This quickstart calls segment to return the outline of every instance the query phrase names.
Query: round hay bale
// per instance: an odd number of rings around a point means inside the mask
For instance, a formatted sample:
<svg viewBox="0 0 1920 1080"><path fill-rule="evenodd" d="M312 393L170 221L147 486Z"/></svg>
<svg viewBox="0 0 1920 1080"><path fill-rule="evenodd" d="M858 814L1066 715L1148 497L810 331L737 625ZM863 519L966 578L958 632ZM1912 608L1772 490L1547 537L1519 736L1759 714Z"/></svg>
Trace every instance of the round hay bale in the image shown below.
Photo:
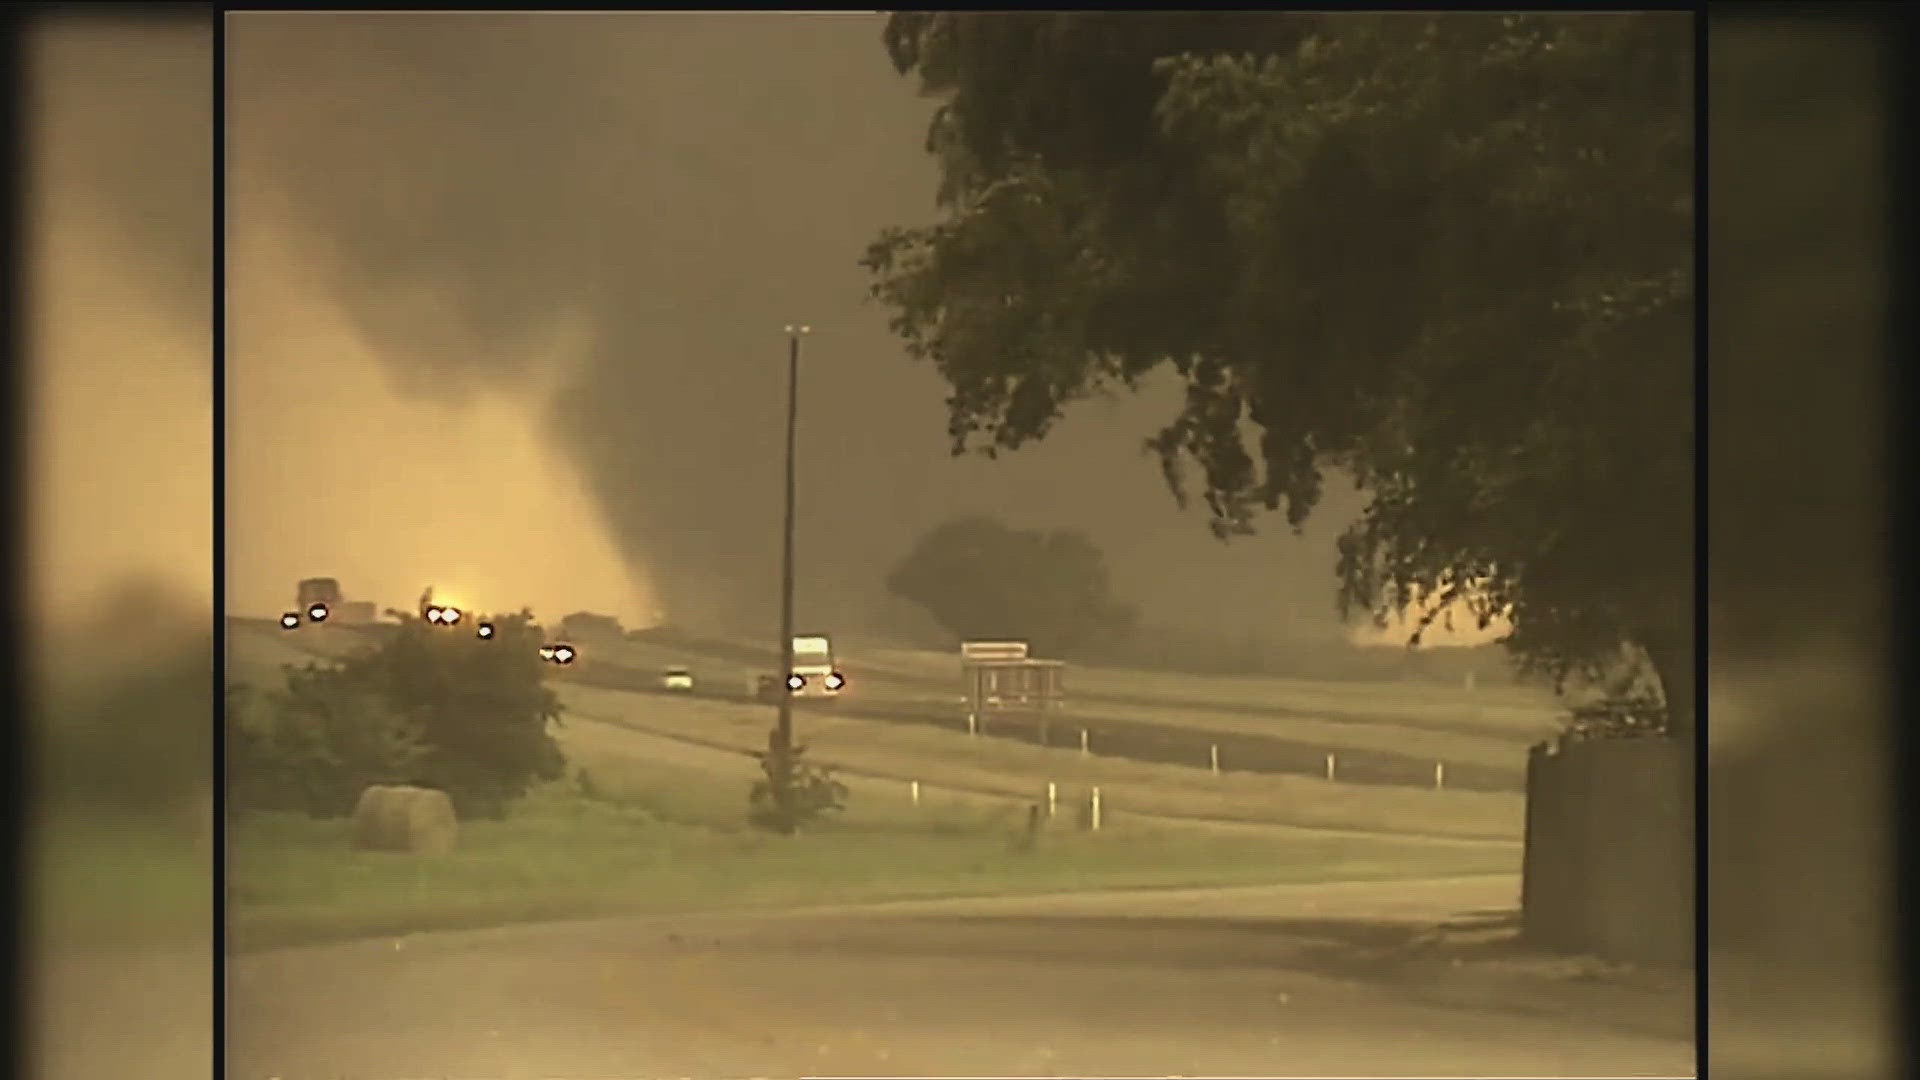
<svg viewBox="0 0 1920 1080"><path fill-rule="evenodd" d="M361 849L426 854L442 854L453 850L457 836L458 826L450 799L443 791L418 787L394 785L373 785L364 790L354 812L353 829L355 846Z"/></svg>
<svg viewBox="0 0 1920 1080"><path fill-rule="evenodd" d="M364 850L387 850L391 842L391 816L387 808L390 801L391 787L375 785L365 789L357 802L353 817L353 838L355 847Z"/></svg>

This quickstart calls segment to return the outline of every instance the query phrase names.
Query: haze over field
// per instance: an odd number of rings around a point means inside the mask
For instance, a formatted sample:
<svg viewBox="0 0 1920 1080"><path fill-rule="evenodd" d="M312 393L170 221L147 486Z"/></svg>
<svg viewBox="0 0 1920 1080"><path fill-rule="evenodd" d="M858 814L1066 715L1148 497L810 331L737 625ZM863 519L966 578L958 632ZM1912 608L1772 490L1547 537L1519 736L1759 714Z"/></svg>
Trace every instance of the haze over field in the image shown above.
<svg viewBox="0 0 1920 1080"><path fill-rule="evenodd" d="M80 618L130 576L155 582L187 604L211 602L214 502L207 467L213 455L211 337L206 322L211 246L204 195L211 190L209 158L158 151L211 139L211 117L190 102L207 86L208 43L179 34L164 48L143 48L121 34L70 29L36 35L31 66L37 82L26 238L29 263L25 393L29 602L41 625ZM144 182L130 186L119 179L137 168ZM129 94L143 87L137 108Z"/></svg>

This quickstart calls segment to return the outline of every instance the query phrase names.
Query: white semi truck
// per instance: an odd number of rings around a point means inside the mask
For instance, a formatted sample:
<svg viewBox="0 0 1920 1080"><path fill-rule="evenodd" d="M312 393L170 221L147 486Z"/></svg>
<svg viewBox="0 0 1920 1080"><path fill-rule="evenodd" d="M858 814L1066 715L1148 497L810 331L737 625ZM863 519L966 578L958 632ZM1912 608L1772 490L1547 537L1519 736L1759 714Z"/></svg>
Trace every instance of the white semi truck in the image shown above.
<svg viewBox="0 0 1920 1080"><path fill-rule="evenodd" d="M787 689L792 696L803 698L837 698L847 683L844 674L838 670L830 638L824 635L797 635L792 640L792 667L787 676ZM759 698L778 700L778 676L759 676L755 682L755 693Z"/></svg>

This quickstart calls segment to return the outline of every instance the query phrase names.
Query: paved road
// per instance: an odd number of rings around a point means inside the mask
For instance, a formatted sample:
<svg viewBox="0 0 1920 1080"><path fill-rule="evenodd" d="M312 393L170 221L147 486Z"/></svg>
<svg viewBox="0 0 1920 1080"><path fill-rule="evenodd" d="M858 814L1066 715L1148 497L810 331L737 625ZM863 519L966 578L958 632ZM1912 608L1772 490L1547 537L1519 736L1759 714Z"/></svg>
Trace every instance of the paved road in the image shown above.
<svg viewBox="0 0 1920 1080"><path fill-rule="evenodd" d="M1623 1029L1589 1008L1578 1012L1468 1005L1430 980L1413 983L1379 955L1414 922L1512 905L1516 883L1506 878L907 903L772 914L629 918L382 939L243 955L229 964L228 1075L244 1080L432 1077L549 1078L942 1075L1677 1075L1691 1073L1692 1049L1684 1037Z"/></svg>
<svg viewBox="0 0 1920 1080"><path fill-rule="evenodd" d="M1328 747L1315 741L1231 729L1211 730L1162 722L1155 714L1186 707L1176 700L1104 697L1085 700L1123 701L1148 711L1146 717L1074 713L1044 727L1035 716L999 715L988 725L989 736L1063 747L1075 745L1082 727L1090 733L1099 755L1157 763L1198 765L1207 761L1211 744L1236 771L1319 776L1323 772ZM944 690L952 684L908 676L905 686L942 687L943 693L926 697L863 700L859 694L832 704L801 701L800 708L813 715L836 713L871 720L965 730L965 712ZM1345 747L1338 751L1338 773L1346 783L1426 788L1433 783L1435 758L1375 748ZM1524 788L1524 752L1517 743L1509 765L1454 759L1445 760L1447 785L1464 791L1513 792ZM643 693L659 693L659 669L591 657L585 665L571 670L563 678L578 685ZM346 642L390 632L392 623L332 626L304 639L302 645L325 652L339 650ZM702 678L697 699L746 703L752 699L741 680ZM1395 718L1259 709L1244 707L1272 720L1290 716L1324 720L1334 718L1409 727ZM875 682L902 685L898 674L851 665L848 674L862 686L869 682L861 673L872 670ZM756 651L712 642L692 644L714 650L749 664ZM257 634L284 635L269 620L235 620L235 624Z"/></svg>
<svg viewBox="0 0 1920 1080"><path fill-rule="evenodd" d="M80 954L69 948L39 947L23 995L29 1032L17 1073L35 1080L97 1080L104 1077L140 1077L144 1080L203 1080L213 1074L215 966L211 937L176 943L164 951Z"/></svg>

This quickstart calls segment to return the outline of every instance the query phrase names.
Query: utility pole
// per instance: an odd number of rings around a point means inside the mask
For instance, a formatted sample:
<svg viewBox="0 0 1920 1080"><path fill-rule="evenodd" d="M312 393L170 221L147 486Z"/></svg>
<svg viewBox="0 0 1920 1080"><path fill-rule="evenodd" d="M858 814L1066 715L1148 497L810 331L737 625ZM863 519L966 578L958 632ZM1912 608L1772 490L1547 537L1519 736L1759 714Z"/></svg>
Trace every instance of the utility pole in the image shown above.
<svg viewBox="0 0 1920 1080"><path fill-rule="evenodd" d="M770 739L778 774L771 777L776 800L783 812L791 806L792 757L792 689L789 683L793 669L793 612L794 590L795 476L798 368L801 338L811 329L803 325L790 325L786 327L789 338L789 371L786 420L785 491L780 629L780 648L781 666L777 675L778 699L777 725Z"/></svg>

